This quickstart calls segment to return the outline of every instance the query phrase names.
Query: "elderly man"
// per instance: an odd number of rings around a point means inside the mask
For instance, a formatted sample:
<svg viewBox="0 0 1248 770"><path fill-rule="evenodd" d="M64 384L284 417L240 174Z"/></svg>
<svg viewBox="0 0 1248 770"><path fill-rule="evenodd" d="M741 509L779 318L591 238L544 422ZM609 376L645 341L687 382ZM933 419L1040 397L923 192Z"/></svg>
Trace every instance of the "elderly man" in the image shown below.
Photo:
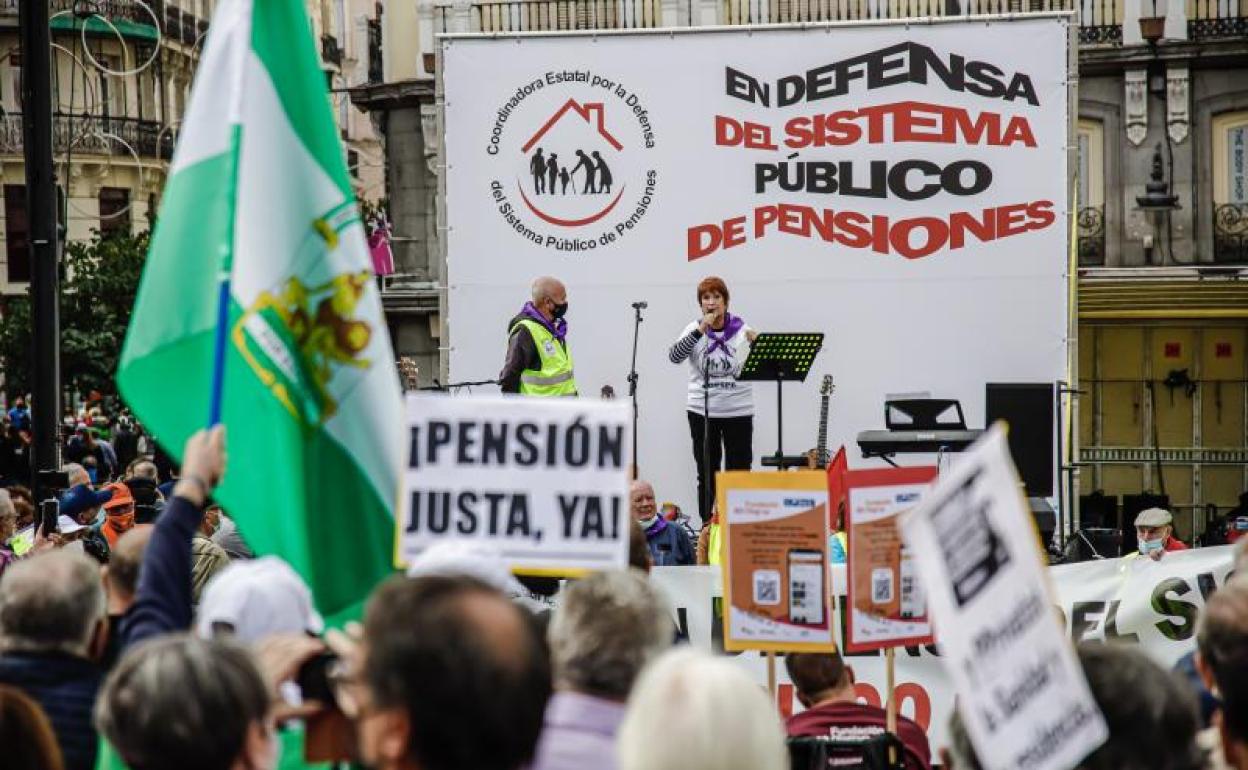
<svg viewBox="0 0 1248 770"><path fill-rule="evenodd" d="M658 513L654 489L648 482L637 480L630 485L630 510L633 520L644 531L654 566L674 566L693 565L696 561L696 553L690 540L681 527L669 522Z"/></svg>
<svg viewBox="0 0 1248 770"><path fill-rule="evenodd" d="M1205 745L1221 745L1226 765L1237 770L1248 768L1248 575L1243 575L1237 562L1235 576L1208 599L1197 628L1196 666L1206 688L1216 696L1220 712L1205 736Z"/></svg>
<svg viewBox="0 0 1248 770"><path fill-rule="evenodd" d="M0 582L0 682L20 689L41 705L51 722L68 770L92 770L96 759L97 737L91 722L91 711L102 679L96 663L105 643L106 603L98 565L84 554L60 549L15 563Z"/></svg>
<svg viewBox="0 0 1248 770"><path fill-rule="evenodd" d="M532 298L508 324L509 341L505 363L499 375L501 392L545 397L572 396L578 395L574 377L572 357L566 340L567 324L564 318L568 308L566 287L554 277L544 276L535 280L532 285Z"/></svg>
<svg viewBox="0 0 1248 770"><path fill-rule="evenodd" d="M1155 561L1160 560L1166 551L1187 550L1187 545L1173 536L1172 517L1170 512L1161 508L1150 508L1139 513L1134 522L1136 530L1139 554L1147 556Z"/></svg>
<svg viewBox="0 0 1248 770"><path fill-rule="evenodd" d="M567 587L554 613L548 633L554 669L556 692L546 707L542 734L532 770L579 770L590 767L606 770L614 768L614 738L625 713L625 703L639 671L672 643L672 624L664 601L639 570L596 573Z"/></svg>

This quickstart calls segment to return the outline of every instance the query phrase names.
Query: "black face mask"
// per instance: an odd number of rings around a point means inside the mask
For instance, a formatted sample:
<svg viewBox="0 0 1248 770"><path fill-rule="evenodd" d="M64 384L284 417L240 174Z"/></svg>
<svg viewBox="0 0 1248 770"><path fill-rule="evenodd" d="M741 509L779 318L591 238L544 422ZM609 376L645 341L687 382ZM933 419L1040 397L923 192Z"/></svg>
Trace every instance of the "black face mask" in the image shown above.
<svg viewBox="0 0 1248 770"><path fill-rule="evenodd" d="M557 303L553 304L552 312L553 318L560 319L564 317L568 310L569 304L566 302L561 304Z"/></svg>

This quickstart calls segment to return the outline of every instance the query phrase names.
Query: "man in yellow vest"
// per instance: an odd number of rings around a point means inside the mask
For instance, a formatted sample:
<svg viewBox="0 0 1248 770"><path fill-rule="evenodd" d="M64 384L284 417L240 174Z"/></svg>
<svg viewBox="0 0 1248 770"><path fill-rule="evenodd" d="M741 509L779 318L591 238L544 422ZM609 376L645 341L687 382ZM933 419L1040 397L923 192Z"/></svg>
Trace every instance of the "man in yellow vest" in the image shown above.
<svg viewBox="0 0 1248 770"><path fill-rule="evenodd" d="M499 380L502 392L544 397L577 396L577 389L574 377L572 357L566 341L567 324L564 318L568 308L566 288L561 281L544 275L532 283L532 298L511 321L508 328L509 340L506 359Z"/></svg>

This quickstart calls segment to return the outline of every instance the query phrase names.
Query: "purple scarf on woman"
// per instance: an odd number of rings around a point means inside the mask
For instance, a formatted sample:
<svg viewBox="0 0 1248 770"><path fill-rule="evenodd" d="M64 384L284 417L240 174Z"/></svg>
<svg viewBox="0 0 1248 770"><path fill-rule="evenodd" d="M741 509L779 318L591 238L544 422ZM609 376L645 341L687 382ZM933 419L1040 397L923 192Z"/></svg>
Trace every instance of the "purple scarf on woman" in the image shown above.
<svg viewBox="0 0 1248 770"><path fill-rule="evenodd" d="M529 317L538 322L552 334L560 343L564 342L567 331L567 324L565 319L556 319L553 324L544 316L537 309L531 301L525 304L520 314Z"/></svg>
<svg viewBox="0 0 1248 770"><path fill-rule="evenodd" d="M744 326L744 320L725 311L725 319L722 331L717 331L709 328L706 333L709 342L706 355L714 353L716 349L723 349L730 357L732 352L727 344Z"/></svg>

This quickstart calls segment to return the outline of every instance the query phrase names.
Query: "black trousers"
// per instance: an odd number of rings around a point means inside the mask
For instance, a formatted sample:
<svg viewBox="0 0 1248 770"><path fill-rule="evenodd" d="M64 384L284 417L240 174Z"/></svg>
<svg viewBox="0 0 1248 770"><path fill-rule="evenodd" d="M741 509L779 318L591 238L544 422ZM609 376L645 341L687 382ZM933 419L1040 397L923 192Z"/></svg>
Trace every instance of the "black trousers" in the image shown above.
<svg viewBox="0 0 1248 770"><path fill-rule="evenodd" d="M709 520L716 497L714 473L722 467L727 470L749 470L752 464L752 443L753 421L752 415L736 417L710 418L710 437L709 460L711 471L709 475L704 467L704 418L701 413L687 411L693 452L697 468L699 513L703 521Z"/></svg>

